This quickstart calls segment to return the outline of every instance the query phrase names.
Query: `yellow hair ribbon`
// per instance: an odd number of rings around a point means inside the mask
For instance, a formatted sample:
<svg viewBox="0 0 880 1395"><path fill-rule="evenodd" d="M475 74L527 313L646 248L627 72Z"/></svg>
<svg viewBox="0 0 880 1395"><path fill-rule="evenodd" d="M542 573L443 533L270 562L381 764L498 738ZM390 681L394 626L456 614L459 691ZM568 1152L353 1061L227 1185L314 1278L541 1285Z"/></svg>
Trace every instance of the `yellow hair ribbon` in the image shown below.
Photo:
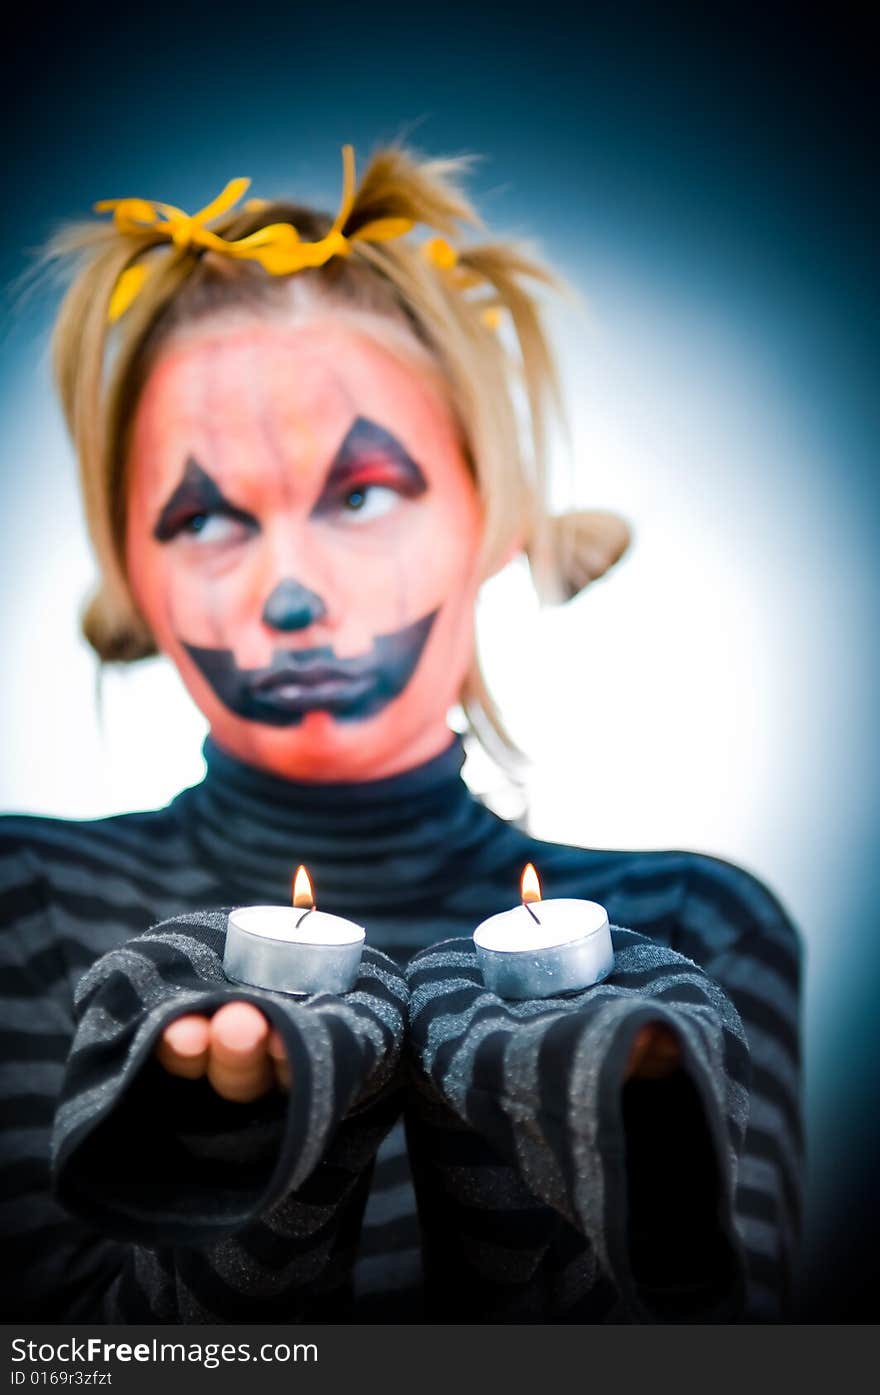
<svg viewBox="0 0 880 1395"><path fill-rule="evenodd" d="M430 239L423 244L421 248L422 255L435 266L442 270L449 270L457 265L459 252L445 239L439 236Z"/></svg>
<svg viewBox="0 0 880 1395"><path fill-rule="evenodd" d="M439 236L430 239L423 243L420 249L422 256L433 265L448 275L450 282L460 290L470 289L483 283L484 278L477 272L460 265L460 255L457 249L444 238Z"/></svg>
<svg viewBox="0 0 880 1395"><path fill-rule="evenodd" d="M420 251L424 259L446 274L451 283L459 290L466 290L482 284L484 279L479 273L460 265L460 253L445 238L437 236L427 240L422 244ZM480 309L480 318L486 327L494 331L499 329L502 321L501 308L493 304Z"/></svg>
<svg viewBox="0 0 880 1395"><path fill-rule="evenodd" d="M413 228L414 220L400 217L377 218L348 236L342 231L352 209L356 194L354 149L350 144L343 147L343 186L339 210L327 235L314 242L302 242L296 228L290 223L271 224L239 240L227 240L204 226L238 204L250 185L250 179L241 178L230 181L214 200L192 216L172 205L136 198L104 200L94 205L95 212L112 212L115 225L121 233L137 235L152 232L183 250L198 247L237 259L257 261L271 275L289 275L302 269L323 266L332 256L349 256L352 241L386 241L403 235ZM111 322L119 318L139 293L147 276L146 267L132 266L121 274L112 293L108 313ZM266 201L249 200L245 207L252 210Z"/></svg>
<svg viewBox="0 0 880 1395"><path fill-rule="evenodd" d="M148 268L141 263L127 268L118 278L111 296L108 311L108 318L111 323L119 319L129 307L140 291L148 274Z"/></svg>
<svg viewBox="0 0 880 1395"><path fill-rule="evenodd" d="M137 235L147 232L154 232L171 241L181 249L194 245L214 248L216 244L230 246L203 226L230 209L240 200L250 185L249 179L237 179L229 182L217 197L196 214L190 215L172 205L136 198L130 198L100 201L93 206L96 212L112 212L115 225L120 232Z"/></svg>

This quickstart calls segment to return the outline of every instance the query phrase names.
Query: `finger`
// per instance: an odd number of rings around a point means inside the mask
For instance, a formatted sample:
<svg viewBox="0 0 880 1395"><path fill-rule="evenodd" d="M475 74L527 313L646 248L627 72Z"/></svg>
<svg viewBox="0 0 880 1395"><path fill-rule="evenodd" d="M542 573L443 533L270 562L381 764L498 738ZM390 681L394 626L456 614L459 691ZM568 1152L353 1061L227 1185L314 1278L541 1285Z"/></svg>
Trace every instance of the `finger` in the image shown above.
<svg viewBox="0 0 880 1395"><path fill-rule="evenodd" d="M668 1076L679 1067L681 1059L680 1045L677 1036L665 1023L649 1024L638 1032L631 1048L625 1078L656 1079Z"/></svg>
<svg viewBox="0 0 880 1395"><path fill-rule="evenodd" d="M276 1082L281 1090L289 1091L292 1081L290 1066L283 1040L277 1029L272 1029L267 1042L267 1049L275 1071Z"/></svg>
<svg viewBox="0 0 880 1395"><path fill-rule="evenodd" d="M267 1051L269 1025L264 1016L252 1003L234 1002L223 1005L211 1018L210 1049L207 1072L210 1083L221 1096L233 1101L246 1102L264 1095L274 1082L274 1070Z"/></svg>
<svg viewBox="0 0 880 1395"><path fill-rule="evenodd" d="M210 1020L204 1016L189 1014L178 1018L166 1027L155 1049L155 1055L159 1062L169 1073L183 1078L196 1079L204 1075L207 1067L209 1050Z"/></svg>

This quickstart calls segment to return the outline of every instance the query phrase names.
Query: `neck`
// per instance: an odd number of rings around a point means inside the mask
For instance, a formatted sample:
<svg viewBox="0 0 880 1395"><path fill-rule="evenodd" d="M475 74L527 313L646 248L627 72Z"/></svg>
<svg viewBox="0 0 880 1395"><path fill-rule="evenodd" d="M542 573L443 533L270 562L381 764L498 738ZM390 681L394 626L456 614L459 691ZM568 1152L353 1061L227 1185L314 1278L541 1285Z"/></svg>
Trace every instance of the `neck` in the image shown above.
<svg viewBox="0 0 880 1395"><path fill-rule="evenodd" d="M291 878L298 863L306 864L319 894L319 903L339 913L377 901L384 913L395 904L421 897L433 872L444 886L451 885L446 863L471 841L474 820L481 825L491 815L472 798L460 774L464 754L461 740L449 733L445 749L425 763L399 774L370 780L322 782L291 780L239 760L208 739L203 747L208 771L202 783L182 792L174 803L188 834L222 871L229 886L233 904L284 903L289 899Z"/></svg>
<svg viewBox="0 0 880 1395"><path fill-rule="evenodd" d="M290 904L293 873L300 862L307 867L321 908L370 926L371 942L402 959L427 942L470 931L489 911L508 906L526 857L521 853L522 833L497 819L470 793L461 775L464 753L462 739L449 732L443 749L425 762L399 773L370 780L296 781L239 760L208 739L203 747L208 771L203 781L178 795L173 808L199 865L214 868L219 882L212 905Z"/></svg>
<svg viewBox="0 0 880 1395"><path fill-rule="evenodd" d="M306 751L298 743L291 752L289 743L279 740L276 731L253 731L245 742L225 732L221 737L212 729L210 739L213 747L233 759L275 778L303 784L327 785L364 783L391 778L422 766L449 748L454 735L443 722L421 731L408 740L404 738L391 749L377 751L368 741L343 752L322 746L318 732Z"/></svg>

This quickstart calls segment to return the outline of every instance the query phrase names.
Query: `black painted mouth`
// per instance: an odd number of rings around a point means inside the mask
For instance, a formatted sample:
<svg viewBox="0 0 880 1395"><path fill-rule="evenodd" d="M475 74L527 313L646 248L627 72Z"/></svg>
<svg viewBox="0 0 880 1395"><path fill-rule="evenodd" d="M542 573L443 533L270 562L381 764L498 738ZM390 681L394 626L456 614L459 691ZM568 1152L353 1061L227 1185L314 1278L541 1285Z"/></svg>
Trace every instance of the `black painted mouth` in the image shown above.
<svg viewBox="0 0 880 1395"><path fill-rule="evenodd" d="M182 642L184 647L223 704L237 716L275 726L297 725L311 712L324 711L341 721L359 721L374 715L401 693L416 668L436 615L436 610L411 625L390 634L377 636L368 652L348 658L339 658L329 645L305 650L277 650L266 667L253 669L238 668L232 650L200 647Z"/></svg>

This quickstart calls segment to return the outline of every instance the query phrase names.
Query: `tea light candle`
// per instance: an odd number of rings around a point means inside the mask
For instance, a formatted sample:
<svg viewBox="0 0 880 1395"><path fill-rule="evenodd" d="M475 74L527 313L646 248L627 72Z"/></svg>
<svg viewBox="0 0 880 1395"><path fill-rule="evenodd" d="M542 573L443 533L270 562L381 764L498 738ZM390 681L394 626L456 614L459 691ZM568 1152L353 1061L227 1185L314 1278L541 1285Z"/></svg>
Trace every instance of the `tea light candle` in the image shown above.
<svg viewBox="0 0 880 1395"><path fill-rule="evenodd" d="M489 990L506 999L542 998L575 992L605 979L613 969L614 959L607 913L599 903L577 899L541 899L540 883L534 867L530 862L523 871L521 889L522 905L491 917L478 925L473 937L484 983Z"/></svg>
<svg viewBox="0 0 880 1395"><path fill-rule="evenodd" d="M341 993L349 991L356 983L365 937L364 928L347 919L317 910L310 880L304 866L299 866L294 881L292 906L258 905L234 909L228 914L224 966L227 977L241 983L291 994L304 995L320 992Z"/></svg>

